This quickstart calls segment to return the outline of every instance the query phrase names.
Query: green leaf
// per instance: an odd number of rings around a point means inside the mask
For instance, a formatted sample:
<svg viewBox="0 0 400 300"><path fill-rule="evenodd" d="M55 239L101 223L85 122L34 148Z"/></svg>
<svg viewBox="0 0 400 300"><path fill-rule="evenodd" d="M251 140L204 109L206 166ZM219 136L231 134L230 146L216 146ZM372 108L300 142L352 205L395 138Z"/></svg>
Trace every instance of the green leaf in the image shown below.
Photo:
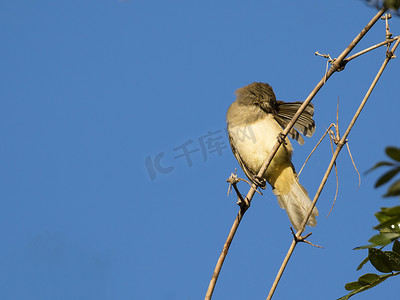
<svg viewBox="0 0 400 300"><path fill-rule="evenodd" d="M381 208L381 212L388 216L392 217L393 216L400 216L400 206L395 206L393 207L388 207L390 208L383 207Z"/></svg>
<svg viewBox="0 0 400 300"><path fill-rule="evenodd" d="M355 289L348 294L338 299L339 300L347 300L354 295L369 289L381 283L390 277L399 275L400 273L400 272L396 273L383 275L379 275L370 273L363 275L359 278L359 280L368 274L367 278L376 278L376 280L371 283L372 284L361 286L360 284L360 287ZM352 282L345 285L348 287L354 287L357 285L354 283L360 283L358 282Z"/></svg>
<svg viewBox="0 0 400 300"><path fill-rule="evenodd" d="M365 274L360 277L359 276L358 282L361 286L370 285L374 283L375 281L379 280L380 276L376 274L372 273L368 273L366 274Z"/></svg>
<svg viewBox="0 0 400 300"><path fill-rule="evenodd" d="M392 272L392 269L389 261L385 254L381 250L373 248L371 248L370 247L368 256L371 263L377 270L383 273L388 273Z"/></svg>
<svg viewBox="0 0 400 300"><path fill-rule="evenodd" d="M354 295L361 292L369 289L371 287L367 286L362 286L364 287L361 287L351 292L345 296L342 297L337 299L338 300L347 300Z"/></svg>
<svg viewBox="0 0 400 300"><path fill-rule="evenodd" d="M400 148L392 147L387 147L386 150L386 154L391 158L396 161L400 162Z"/></svg>
<svg viewBox="0 0 400 300"><path fill-rule="evenodd" d="M386 232L399 233L400 235L400 206L396 206L388 208L382 207L380 212L375 213L375 215L380 222L381 223L374 227L375 229L380 230L381 230L381 233ZM392 236L392 240L396 237Z"/></svg>
<svg viewBox="0 0 400 300"><path fill-rule="evenodd" d="M384 246L390 244L393 240L394 239L395 239L400 236L399 235L398 233L394 233L390 232L388 233L384 232L386 233L381 233L373 236L373 237L369 239L369 242L378 246ZM368 248L370 248L369 246Z"/></svg>
<svg viewBox="0 0 400 300"><path fill-rule="evenodd" d="M359 289L361 286L358 281L354 281L356 282L351 282L346 284L345 287L346 290L351 291L357 289Z"/></svg>
<svg viewBox="0 0 400 300"><path fill-rule="evenodd" d="M391 251L385 251L383 252L387 259L389 263L389 265L393 272L394 271L400 271L400 256L398 253Z"/></svg>
<svg viewBox="0 0 400 300"><path fill-rule="evenodd" d="M396 175L400 172L400 168L398 167L395 168L387 172L380 177L377 181L375 185L375 189L376 188L386 183L390 180Z"/></svg>
<svg viewBox="0 0 400 300"><path fill-rule="evenodd" d="M366 174L374 170L379 167L384 166L394 166L394 164L390 162L382 161L383 162L379 162L376 164L371 168L364 173Z"/></svg>
<svg viewBox="0 0 400 300"><path fill-rule="evenodd" d="M353 250L359 250L373 248L377 246L374 244L369 244L371 245L366 245L353 248Z"/></svg>
<svg viewBox="0 0 400 300"><path fill-rule="evenodd" d="M375 215L379 222L382 223L390 219L390 216L388 216L382 211L378 211L380 212L375 213Z"/></svg>
<svg viewBox="0 0 400 300"><path fill-rule="evenodd" d="M397 180L389 187L388 192L382 197L396 196L400 195L400 180Z"/></svg>
<svg viewBox="0 0 400 300"><path fill-rule="evenodd" d="M357 268L356 270L359 271L357 270L361 270L364 265L369 261L369 257L366 257L360 264Z"/></svg>
<svg viewBox="0 0 400 300"><path fill-rule="evenodd" d="M392 250L397 253L400 254L400 242L397 240L395 240L393 244Z"/></svg>
<svg viewBox="0 0 400 300"><path fill-rule="evenodd" d="M374 229L378 230L384 228L388 228L392 229L397 228L400 222L400 216L394 216L396 217L391 217L387 220L386 221L381 223L374 227Z"/></svg>
<svg viewBox="0 0 400 300"><path fill-rule="evenodd" d="M385 7L389 8L390 9L398 10L400 6L400 1L398 0L385 0L384 3Z"/></svg>

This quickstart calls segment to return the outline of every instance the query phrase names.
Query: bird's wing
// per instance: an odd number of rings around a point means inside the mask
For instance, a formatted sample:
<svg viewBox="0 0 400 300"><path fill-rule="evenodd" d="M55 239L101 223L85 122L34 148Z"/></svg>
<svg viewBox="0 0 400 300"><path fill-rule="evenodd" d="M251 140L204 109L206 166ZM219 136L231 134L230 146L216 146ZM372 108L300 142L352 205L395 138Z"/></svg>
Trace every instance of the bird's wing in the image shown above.
<svg viewBox="0 0 400 300"><path fill-rule="evenodd" d="M305 144L304 143L304 139L303 138L297 130L293 127L289 130L288 136L295 140L301 145ZM285 119L275 116L275 118L278 123L282 128L283 129L285 129L290 119L287 122Z"/></svg>
<svg viewBox="0 0 400 300"><path fill-rule="evenodd" d="M298 141L300 145L304 144L304 139L300 135L298 131L305 136L309 137L312 136L315 131L315 123L313 119L314 107L310 102L302 113L299 117L294 125L294 128L290 129L289 136ZM277 115L275 118L282 128L285 128L297 111L303 102L289 102L277 101L276 105Z"/></svg>
<svg viewBox="0 0 400 300"><path fill-rule="evenodd" d="M243 161L239 153L236 149L234 145L234 142L232 137L229 133L229 131L228 129L229 140L231 147L233 153L235 157L236 158L245 174L251 182L258 186L258 183L254 181L254 176L258 174L254 174L248 169L246 165ZM261 187L260 188L264 189L267 187Z"/></svg>

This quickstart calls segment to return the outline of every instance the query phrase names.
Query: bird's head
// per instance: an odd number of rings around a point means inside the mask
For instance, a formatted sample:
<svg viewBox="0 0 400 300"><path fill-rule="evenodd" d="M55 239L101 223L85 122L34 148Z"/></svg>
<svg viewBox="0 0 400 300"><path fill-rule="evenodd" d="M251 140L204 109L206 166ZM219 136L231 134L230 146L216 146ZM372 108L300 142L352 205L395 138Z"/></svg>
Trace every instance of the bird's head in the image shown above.
<svg viewBox="0 0 400 300"><path fill-rule="evenodd" d="M275 110L274 105L275 107L276 97L271 86L266 83L254 82L244 87L237 89L235 93L237 97L237 101L241 104L248 105L254 105L259 107L265 111L270 112Z"/></svg>

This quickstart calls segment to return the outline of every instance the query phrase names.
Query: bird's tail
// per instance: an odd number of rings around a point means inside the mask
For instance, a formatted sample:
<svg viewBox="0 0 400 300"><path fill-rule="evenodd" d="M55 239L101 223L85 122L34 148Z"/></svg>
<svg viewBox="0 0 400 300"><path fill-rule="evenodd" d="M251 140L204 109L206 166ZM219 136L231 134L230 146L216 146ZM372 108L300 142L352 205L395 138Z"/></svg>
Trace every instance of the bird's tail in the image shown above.
<svg viewBox="0 0 400 300"><path fill-rule="evenodd" d="M296 231L300 229L301 224L305 218L311 205L311 201L308 196L306 189L299 183L296 175L291 168L286 168L279 177L276 182L275 188L273 192L277 195L279 206L283 209L285 209L289 217L289 219ZM307 225L313 227L317 225L316 216L318 216L318 211L316 207L315 207L308 221L307 220Z"/></svg>

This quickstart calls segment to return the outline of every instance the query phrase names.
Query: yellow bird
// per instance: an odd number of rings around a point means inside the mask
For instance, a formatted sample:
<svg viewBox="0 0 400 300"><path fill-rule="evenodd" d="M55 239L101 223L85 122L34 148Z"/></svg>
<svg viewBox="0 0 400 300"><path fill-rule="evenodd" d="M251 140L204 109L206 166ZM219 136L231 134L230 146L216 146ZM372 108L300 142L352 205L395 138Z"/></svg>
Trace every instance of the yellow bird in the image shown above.
<svg viewBox="0 0 400 300"><path fill-rule="evenodd" d="M232 151L246 175L251 181L262 188L265 188L265 180L270 184L281 208L285 209L294 228L299 229L311 205L311 201L305 188L300 184L291 159L293 148L287 137L274 157L266 172L258 179L257 174L276 142L279 135L289 122L303 102L289 102L277 101L271 86L266 83L255 82L239 89L235 92L237 99L231 104L227 112L227 127ZM303 145L304 141L299 132L308 137L312 136L315 130L315 123L312 118L314 110L313 105L309 104L298 119L288 135ZM318 211L315 207L306 225L316 226L317 222Z"/></svg>

